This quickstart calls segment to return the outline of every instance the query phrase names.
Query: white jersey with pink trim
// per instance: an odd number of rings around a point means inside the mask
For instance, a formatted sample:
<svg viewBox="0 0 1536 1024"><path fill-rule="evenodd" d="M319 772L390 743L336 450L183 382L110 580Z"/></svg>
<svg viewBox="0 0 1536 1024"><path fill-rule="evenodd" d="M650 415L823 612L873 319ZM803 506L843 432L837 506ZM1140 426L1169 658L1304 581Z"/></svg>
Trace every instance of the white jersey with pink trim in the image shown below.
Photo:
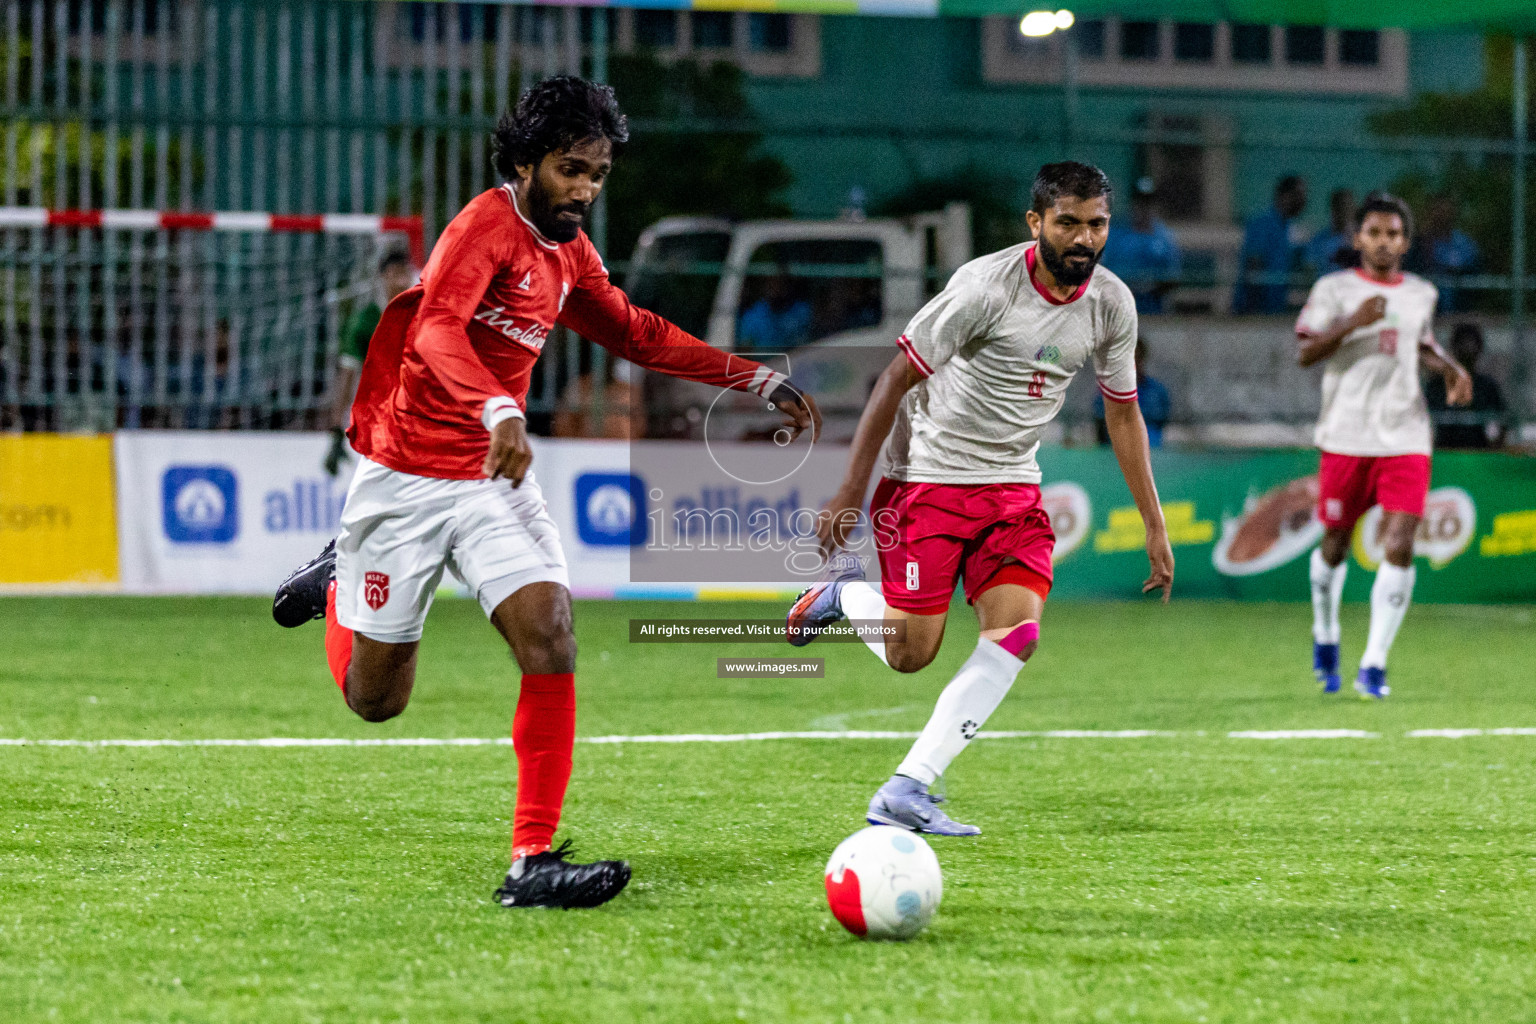
<svg viewBox="0 0 1536 1024"><path fill-rule="evenodd" d="M1407 454L1431 454L1432 427L1419 379L1419 343L1431 339L1438 290L1429 281L1412 274L1401 274L1394 284L1375 281L1356 269L1327 274L1315 283L1296 324L1298 334L1319 332L1356 311L1366 300L1378 295L1386 298L1386 315L1370 326L1350 332L1325 364L1322 386L1322 404L1314 440L1320 449L1342 455L1373 457Z"/></svg>
<svg viewBox="0 0 1536 1024"><path fill-rule="evenodd" d="M945 289L920 310L897 342L923 380L904 396L887 446L884 473L894 480L956 484L1037 483L1042 479L1036 456L1042 430L1059 413L1072 378L1091 359L1105 399L1127 403L1136 400L1135 348L1138 321L1131 291L1115 274L1100 266L1070 300L1063 302L1047 294L1034 280L1035 243L1024 243L972 261L956 271Z"/></svg>

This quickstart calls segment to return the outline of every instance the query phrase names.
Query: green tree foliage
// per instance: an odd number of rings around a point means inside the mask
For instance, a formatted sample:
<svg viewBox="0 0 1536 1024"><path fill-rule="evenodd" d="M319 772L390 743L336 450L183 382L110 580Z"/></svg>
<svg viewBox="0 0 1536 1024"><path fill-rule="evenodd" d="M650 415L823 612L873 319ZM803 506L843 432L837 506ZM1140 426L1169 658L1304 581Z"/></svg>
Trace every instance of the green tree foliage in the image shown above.
<svg viewBox="0 0 1536 1024"><path fill-rule="evenodd" d="M971 209L973 248L978 255L993 252L1024 241L1028 237L1021 206L1012 201L1020 192L1018 181L968 165L951 176L917 180L899 192L876 203L871 211L873 216L903 216L939 210L949 203L959 201L968 203Z"/></svg>
<svg viewBox="0 0 1536 1024"><path fill-rule="evenodd" d="M729 62L706 64L686 60L666 64L647 54L613 55L609 77L632 124L632 140L609 183L609 252L616 258L628 257L642 229L664 216L689 214L741 219L787 216L791 211L781 196L793 179L787 165L761 150L762 134L751 130L753 116L742 70Z"/></svg>
<svg viewBox="0 0 1536 1024"><path fill-rule="evenodd" d="M1506 154L1458 154L1415 169L1394 182L1392 186L1421 216L1433 196L1453 196L1459 212L1458 226L1477 242L1482 251L1482 270L1505 273L1510 269L1512 249L1510 199L1513 176L1512 159ZM1509 140L1511 131L1513 99L1513 45L1508 38L1493 38L1487 41L1485 86L1477 92L1461 94L1422 94L1406 107L1372 115L1368 125L1378 135L1390 137L1425 137ZM1527 213L1527 237L1536 237L1536 207ZM1503 306L1502 296L1485 296L1487 300ZM1534 175L1527 188L1536 187Z"/></svg>

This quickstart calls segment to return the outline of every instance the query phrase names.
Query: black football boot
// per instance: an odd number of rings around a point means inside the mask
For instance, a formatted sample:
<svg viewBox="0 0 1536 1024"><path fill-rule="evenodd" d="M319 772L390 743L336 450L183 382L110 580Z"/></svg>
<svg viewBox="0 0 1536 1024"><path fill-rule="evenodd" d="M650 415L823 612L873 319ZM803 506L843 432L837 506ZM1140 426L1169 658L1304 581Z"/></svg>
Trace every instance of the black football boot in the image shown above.
<svg viewBox="0 0 1536 1024"><path fill-rule="evenodd" d="M557 848L534 855L520 858L514 862L503 883L494 896L503 907L587 908L599 906L617 896L629 882L632 871L625 861L600 861L588 864L571 863L566 858L571 854L571 844L567 840Z"/></svg>
<svg viewBox="0 0 1536 1024"><path fill-rule="evenodd" d="M277 589L272 606L273 619L282 627L293 628L315 619L323 618L326 610L327 589L335 573L336 558L335 543L333 538L318 556L297 569L284 580Z"/></svg>

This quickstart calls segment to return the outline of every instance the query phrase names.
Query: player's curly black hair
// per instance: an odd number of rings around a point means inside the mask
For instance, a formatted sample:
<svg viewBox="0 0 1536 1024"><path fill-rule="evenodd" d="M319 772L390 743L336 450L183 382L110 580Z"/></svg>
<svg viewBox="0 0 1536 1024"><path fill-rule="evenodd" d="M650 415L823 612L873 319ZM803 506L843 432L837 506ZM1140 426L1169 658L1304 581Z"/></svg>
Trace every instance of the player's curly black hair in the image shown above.
<svg viewBox="0 0 1536 1024"><path fill-rule="evenodd" d="M1414 232L1413 216L1409 206L1403 199L1385 191L1373 191L1365 197L1355 214L1355 229L1357 233L1363 225L1367 215L1374 212L1398 216L1401 220L1405 237L1412 239Z"/></svg>
<svg viewBox="0 0 1536 1024"><path fill-rule="evenodd" d="M1113 187L1107 175L1096 166L1074 161L1064 161L1042 165L1032 185L1031 210L1042 216L1053 207L1058 199L1068 196L1078 199L1090 199L1102 196L1109 202L1113 195Z"/></svg>
<svg viewBox="0 0 1536 1024"><path fill-rule="evenodd" d="M565 150L587 140L604 137L612 144L614 157L618 156L629 137L627 119L620 110L613 89L573 76L561 76L544 80L526 91L519 99L514 109L501 118L493 135L495 169L505 179L516 178L516 166L539 163L547 153Z"/></svg>

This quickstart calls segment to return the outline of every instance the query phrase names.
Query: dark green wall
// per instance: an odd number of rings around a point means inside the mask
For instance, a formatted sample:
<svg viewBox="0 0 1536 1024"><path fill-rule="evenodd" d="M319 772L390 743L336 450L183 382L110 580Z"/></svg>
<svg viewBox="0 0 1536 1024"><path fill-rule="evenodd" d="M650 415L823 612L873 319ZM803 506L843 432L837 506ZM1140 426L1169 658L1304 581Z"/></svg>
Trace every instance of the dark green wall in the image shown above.
<svg viewBox="0 0 1536 1024"><path fill-rule="evenodd" d="M981 80L981 22L965 19L914 20L853 17L822 18L822 73L815 79L755 79L749 87L771 149L796 175L789 201L802 216L831 216L846 204L851 188L862 187L874 203L919 179L957 174L969 165L1016 180L1019 198L1038 164L1064 156L1061 91L1057 88L988 85ZM1266 206L1276 175L1293 171L1309 177L1314 197L1306 218L1319 222L1326 216L1323 197L1339 184L1363 190L1385 184L1411 165L1413 158L1381 152L1364 126L1367 113L1403 104L1399 98L1174 90L1146 91L1084 87L1080 95L1082 156L1106 167L1121 188L1129 185L1136 149L1129 141L1091 141L1132 131L1147 111L1223 113L1235 128L1238 142L1234 155L1235 203L1240 217ZM1410 91L1469 91L1480 87L1484 72L1483 39L1476 35L1415 35L1409 43Z"/></svg>

